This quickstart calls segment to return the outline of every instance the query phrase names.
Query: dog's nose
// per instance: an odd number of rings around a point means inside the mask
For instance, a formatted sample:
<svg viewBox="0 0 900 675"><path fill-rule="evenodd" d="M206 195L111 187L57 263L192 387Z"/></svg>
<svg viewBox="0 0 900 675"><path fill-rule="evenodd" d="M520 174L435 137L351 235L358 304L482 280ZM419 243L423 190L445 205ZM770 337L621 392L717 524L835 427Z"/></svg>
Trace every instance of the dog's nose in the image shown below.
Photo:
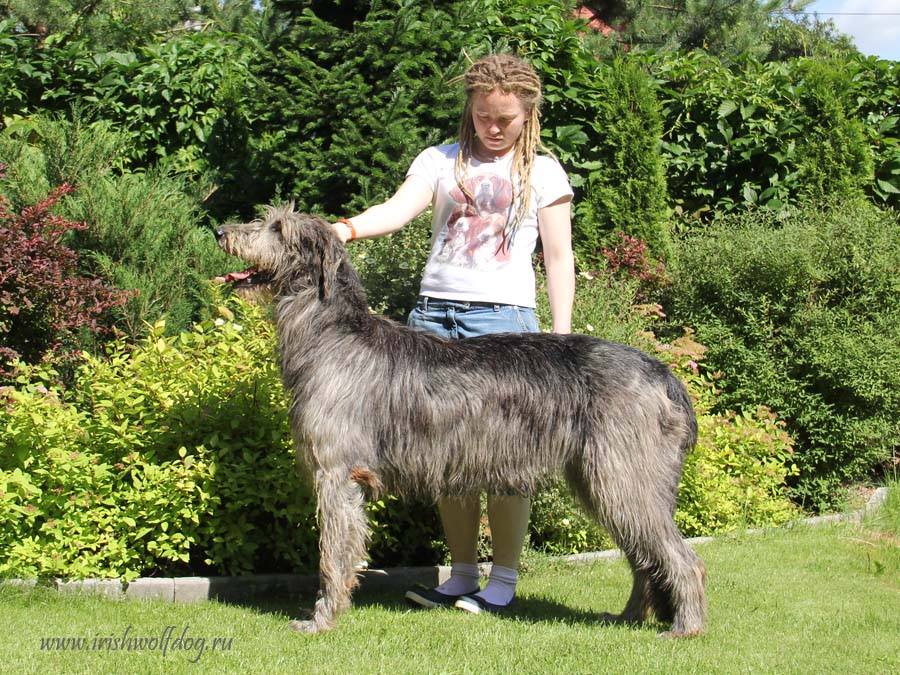
<svg viewBox="0 0 900 675"><path fill-rule="evenodd" d="M225 231L223 227L219 227L214 230L214 234L217 241L221 239L225 236Z"/></svg>

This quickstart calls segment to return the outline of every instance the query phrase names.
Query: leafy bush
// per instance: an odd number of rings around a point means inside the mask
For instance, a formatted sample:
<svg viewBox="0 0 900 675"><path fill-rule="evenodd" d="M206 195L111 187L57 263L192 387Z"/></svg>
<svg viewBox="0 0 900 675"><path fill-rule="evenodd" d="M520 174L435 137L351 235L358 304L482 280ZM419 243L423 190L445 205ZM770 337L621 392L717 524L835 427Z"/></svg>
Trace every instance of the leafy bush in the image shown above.
<svg viewBox="0 0 900 675"><path fill-rule="evenodd" d="M666 305L674 324L695 326L699 340L709 346L708 360L710 367L723 373L718 383L723 391L715 410L735 409L752 412L760 405L770 405L785 421L798 446L794 458L800 472L792 481L795 498L808 507L825 508L839 503L841 484L866 478L896 452L900 415L900 315L896 299L900 290L900 233L896 216L860 201L850 200L830 205L813 204L797 211L778 228L772 215L763 212L724 218L707 232L690 237L681 244Z"/></svg>
<svg viewBox="0 0 900 675"><path fill-rule="evenodd" d="M272 352L273 329L257 309L246 308L238 320L210 322L174 337L165 337L162 323L135 349L118 340L106 358L87 357L70 392L54 388L39 371L21 379L1 412L3 476L24 475L37 491L21 488L12 498L12 507L32 514L20 544L4 549L0 572L32 575L58 574L133 577L148 573L216 572L233 573L310 567L314 544L314 509L309 489L298 478L288 432L283 393ZM221 309L229 318L234 307Z"/></svg>
<svg viewBox="0 0 900 675"><path fill-rule="evenodd" d="M136 0L92 0L88 3L78 0L45 0L38 2L27 0L12 0L4 4L4 14L10 16L34 37L41 38L45 42L59 42L77 36L93 47L109 46L122 47L143 42L156 33L181 26L185 20L198 17L184 0L162 0L152 3L143 3Z"/></svg>
<svg viewBox="0 0 900 675"><path fill-rule="evenodd" d="M147 574L282 572L308 570L316 563L318 537L311 486L295 462L285 399L274 356L274 328L261 309L234 301L220 307L220 319L196 325L192 331L168 338L161 323L136 348L116 340L106 358L87 357L72 388L65 392L52 384L56 374L50 369L27 370L12 388L3 389L0 410L0 495L3 505L0 527L0 574L134 577ZM388 497L368 506L373 526L372 551L380 563L435 562L442 551L436 514Z"/></svg>
<svg viewBox="0 0 900 675"><path fill-rule="evenodd" d="M93 58L96 71L86 73L85 92L77 101L95 105L98 114L124 132L127 138L124 148L132 166L150 166L162 160L170 171L214 178L228 191L246 200L247 176L239 175L244 164L251 118L248 106L257 84L250 71L251 60L256 56L258 47L253 41L228 34L203 32L186 34L164 42L147 44L135 53L110 53L94 56L88 50L77 58ZM231 205L227 198L220 209Z"/></svg>
<svg viewBox="0 0 900 675"><path fill-rule="evenodd" d="M37 47L33 36L18 33L14 24L6 20L0 23L0 81L9 81L10 89L0 96L0 117L24 116L50 112L68 113L73 107L89 106L123 132L128 140L125 149L130 162L145 166L161 158L170 159L178 170L199 173L207 159L222 155L222 146L235 141L221 136L221 124L244 126L250 123L245 105L255 84L248 68L258 46L250 39L219 32L188 32L164 41L150 41L135 51L99 51L85 40L62 40L53 35Z"/></svg>
<svg viewBox="0 0 900 675"><path fill-rule="evenodd" d="M35 56L34 43L30 40L17 39L15 30L16 22L8 18L0 19L0 123L6 117L27 107L27 102L29 95L27 84Z"/></svg>
<svg viewBox="0 0 900 675"><path fill-rule="evenodd" d="M69 232L84 229L84 225L53 215L51 210L58 201L73 191L66 182L41 201L16 213L11 211L8 201L0 194L0 378L9 377L13 371L12 363L19 359L35 364L47 355L59 360L107 330L112 322L111 310L126 302L127 295L107 287L98 279L84 277L78 272L78 255L64 245L63 239ZM3 176L3 166L0 165L0 180Z"/></svg>
<svg viewBox="0 0 900 675"><path fill-rule="evenodd" d="M842 63L842 67L847 71L848 97L853 107L854 118L862 121L867 139L873 154L875 180L868 190L877 202L895 208L900 208L900 106L900 61L888 61L870 57L859 57Z"/></svg>
<svg viewBox="0 0 900 675"><path fill-rule="evenodd" d="M664 123L663 150L668 166L670 199L680 213L693 217L714 209L731 211L739 207L763 206L779 212L788 204L797 204L804 198L863 188L883 199L893 200L894 188L900 193L900 171L895 97L882 98L877 92L882 85L891 90L890 65L854 56L827 61L800 59L784 62L761 63L747 56L729 65L701 52L677 55L659 55L648 62L657 79ZM878 183L873 180L873 152L877 158Z"/></svg>
<svg viewBox="0 0 900 675"><path fill-rule="evenodd" d="M135 291L123 308L119 325L132 335L142 335L146 325L164 317L171 333L188 327L193 319L201 318L205 281L221 271L228 259L216 245L210 232L201 227L201 214L184 181L157 169L136 173L119 169L124 159L125 137L107 122L89 123L79 118L72 121L39 117L18 122L0 134L0 155L9 159L8 180L1 186L16 206L33 202L51 186L66 182L80 187L59 206L64 216L88 224L68 242L82 256L83 264L119 288Z"/></svg>

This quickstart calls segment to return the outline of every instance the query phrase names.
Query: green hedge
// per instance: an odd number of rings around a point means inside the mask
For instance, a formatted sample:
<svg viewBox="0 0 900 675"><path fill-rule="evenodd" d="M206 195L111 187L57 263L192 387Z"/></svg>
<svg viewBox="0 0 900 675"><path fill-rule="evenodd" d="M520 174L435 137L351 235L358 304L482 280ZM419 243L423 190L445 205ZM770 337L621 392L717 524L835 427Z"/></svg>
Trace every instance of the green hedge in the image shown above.
<svg viewBox="0 0 900 675"><path fill-rule="evenodd" d="M758 405L769 405L785 419L798 447L794 459L800 471L794 482L794 496L808 507L823 508L839 504L841 484L865 479L895 455L900 431L900 309L900 229L896 213L877 209L861 199L805 206L779 222L772 213L760 212L723 218L707 231L684 240L672 270L673 280L665 303L673 324L695 326L699 340L710 347L707 358L710 368L723 372L718 384L723 390L718 407L753 411Z"/></svg>
<svg viewBox="0 0 900 675"><path fill-rule="evenodd" d="M784 62L761 63L747 56L729 64L702 52L658 55L647 61L659 84L658 94L663 112L663 152L668 165L669 197L678 212L689 218L712 211L762 206L779 212L787 205L838 192L864 190L878 201L894 206L900 204L900 121L896 104L900 91L897 79L897 63L855 56L832 60L797 59Z"/></svg>

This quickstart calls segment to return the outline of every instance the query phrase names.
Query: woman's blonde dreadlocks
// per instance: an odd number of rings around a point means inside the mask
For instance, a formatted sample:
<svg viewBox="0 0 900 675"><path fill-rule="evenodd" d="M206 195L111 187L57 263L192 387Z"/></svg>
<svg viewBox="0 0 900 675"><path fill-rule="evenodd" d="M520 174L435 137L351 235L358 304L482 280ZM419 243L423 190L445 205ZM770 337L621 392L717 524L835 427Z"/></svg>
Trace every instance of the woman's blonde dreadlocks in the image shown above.
<svg viewBox="0 0 900 675"><path fill-rule="evenodd" d="M527 214L530 205L532 168L538 151L548 152L540 142L540 105L542 98L541 82L534 69L522 59L509 54L493 54L474 62L463 76L467 98L459 129L459 151L456 158L454 170L456 182L468 199L474 201L474 197L464 185L468 160L472 157L475 146L475 131L472 119L472 99L475 92L487 94L495 90L516 96L528 114L520 136L516 141L511 171L514 188L513 203L517 203L515 216L509 227L510 232L515 231Z"/></svg>

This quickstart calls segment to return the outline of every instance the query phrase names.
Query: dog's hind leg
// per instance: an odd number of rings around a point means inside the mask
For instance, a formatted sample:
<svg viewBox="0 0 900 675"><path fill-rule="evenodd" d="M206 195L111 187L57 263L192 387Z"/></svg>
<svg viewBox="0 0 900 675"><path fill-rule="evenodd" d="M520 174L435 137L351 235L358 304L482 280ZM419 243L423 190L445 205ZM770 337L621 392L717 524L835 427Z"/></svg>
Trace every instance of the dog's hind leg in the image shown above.
<svg viewBox="0 0 900 675"><path fill-rule="evenodd" d="M658 563L659 577L654 578L654 596L657 615L664 620L670 617L661 615L663 611L671 613L671 630L664 635L672 637L684 637L702 634L707 610L706 591L706 569L704 563L684 541L672 522L671 527L674 532L674 537L670 537L664 544Z"/></svg>
<svg viewBox="0 0 900 675"><path fill-rule="evenodd" d="M606 615L608 619L615 622L632 623L641 623L648 619L652 609L651 595L653 590L649 573L641 569L630 556L626 556L632 572L633 582L631 593L624 609L619 615Z"/></svg>
<svg viewBox="0 0 900 675"><path fill-rule="evenodd" d="M351 593L358 583L355 566L365 558L368 535L368 524L364 509L364 497L362 489L345 471L325 471L320 469L316 476L316 486L320 535L320 588L312 619L307 621L291 621L291 628L303 632L318 632L330 629L334 626L337 615L349 606Z"/></svg>
<svg viewBox="0 0 900 675"><path fill-rule="evenodd" d="M650 513L650 517L639 524L640 530L622 538L619 542L631 565L634 582L631 598L618 619L628 621L635 619L634 612L639 609L646 618L649 609L653 610L658 620L671 623L671 629L666 635L676 637L697 635L702 632L706 611L705 586L706 572L702 561L683 540L670 516Z"/></svg>
<svg viewBox="0 0 900 675"><path fill-rule="evenodd" d="M627 545L627 533L630 528L630 519L625 511L619 511L619 517L610 516L611 509L608 504L610 496L606 488L597 483L592 483L585 478L585 468L576 462L566 467L565 473L568 484L581 503L586 513L591 516L608 531L627 559L631 570L633 581L630 596L623 611L619 614L604 613L605 620L614 623L642 623L648 618L653 608L652 600L653 588L650 572L639 564L639 560L630 553L631 547Z"/></svg>
<svg viewBox="0 0 900 675"><path fill-rule="evenodd" d="M702 562L683 540L672 518L674 496L652 480L641 482L642 475L619 470L610 462L609 466L568 466L566 472L568 480L585 507L611 535L628 560L633 578L631 594L623 611L617 615L606 615L611 622L640 623L647 619L652 609L660 621L673 623L668 635L677 636L697 635L702 631L706 610L705 587L705 569ZM596 478L590 481L583 478L589 469Z"/></svg>

